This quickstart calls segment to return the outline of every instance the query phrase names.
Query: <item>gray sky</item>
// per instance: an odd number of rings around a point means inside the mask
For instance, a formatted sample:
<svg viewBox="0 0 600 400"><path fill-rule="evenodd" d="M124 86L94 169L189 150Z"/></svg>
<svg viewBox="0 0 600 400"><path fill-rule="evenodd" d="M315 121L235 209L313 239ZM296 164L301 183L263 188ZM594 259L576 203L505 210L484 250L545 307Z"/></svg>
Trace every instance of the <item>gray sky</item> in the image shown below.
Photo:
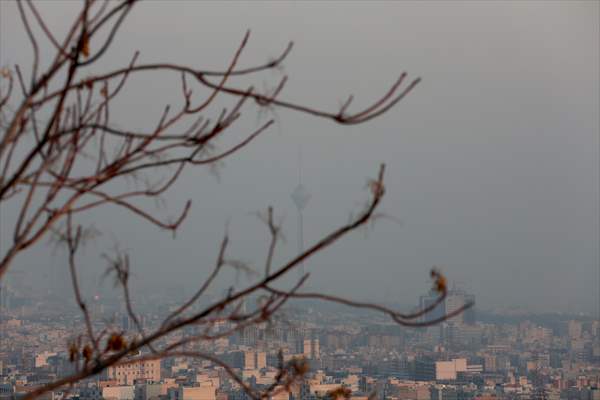
<svg viewBox="0 0 600 400"><path fill-rule="evenodd" d="M252 29L252 38L240 62L242 66L267 60L293 39L296 45L284 68L291 79L281 97L334 110L353 92L356 109L381 95L403 70L424 80L408 98L384 116L364 125L349 127L280 110L278 125L224 165L220 172L220 182L206 170L189 171L166 200L173 214L191 197L194 209L176 239L114 208L99 209L93 216L97 226L117 236L132 253L135 274L147 284L160 281L194 283L212 265L226 221L230 221L232 256L260 264L266 255L267 231L250 213L271 204L284 219L287 239L276 259L282 263L296 251L296 213L289 196L298 181L298 154L301 147L303 156L302 180L313 196L305 212L305 242L309 244L348 219L351 212L360 210L367 196L365 181L376 174L380 162L387 163L386 196L381 210L398 218L403 223L381 220L373 229L356 233L311 260L306 267L312 274L308 287L363 299L412 303L429 288L428 269L438 264L451 280L474 292L481 308L521 306L534 310L593 311L598 309L600 218L599 207L600 9L598 1L440 2L223 3L154 1L136 5L101 66L124 66L136 48L141 51L140 62L173 61L208 68L224 67L247 28ZM179 90L177 79L144 76L130 82L129 90L114 118L122 126L142 128L154 123L163 104ZM27 61L31 56L13 3L1 2L1 66ZM60 268L65 259L41 245L17 259L16 269ZM59 30L75 4L47 2L39 5L51 26ZM231 133L234 139L257 127L256 108L248 107L246 117ZM87 252L86 268L97 271L103 268L96 257L105 243ZM254 82L258 88L279 78L278 73L263 74Z"/></svg>

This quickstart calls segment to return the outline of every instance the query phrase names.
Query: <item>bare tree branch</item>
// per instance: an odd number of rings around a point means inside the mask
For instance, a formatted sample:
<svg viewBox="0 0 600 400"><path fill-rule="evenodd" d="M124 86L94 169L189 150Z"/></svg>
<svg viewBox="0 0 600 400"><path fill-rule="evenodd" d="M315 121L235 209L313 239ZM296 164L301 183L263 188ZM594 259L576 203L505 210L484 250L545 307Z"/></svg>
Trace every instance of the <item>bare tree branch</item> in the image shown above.
<svg viewBox="0 0 600 400"><path fill-rule="evenodd" d="M108 204L116 205L162 229L175 233L185 220L192 206L189 199L174 221L158 216L142 207L139 199L156 199L169 192L186 168L211 167L243 150L275 122L271 119L220 150L217 146L220 138L240 120L251 99L262 110L284 109L346 125L365 123L384 114L406 97L419 82L419 77L404 85L407 73L402 73L383 95L361 110L349 112L354 96L350 96L336 111L325 110L303 103L279 99L289 78L285 76L273 83L274 90L259 94L253 86L237 88L231 82L235 76L253 77L258 73L281 67L293 47L292 41L274 60L251 66L242 66L241 58L250 39L250 30L246 33L221 71L168 62L139 64L137 51L127 65L93 76L85 75L110 49L136 1L104 2L96 9L97 1L85 1L62 39L55 35L31 0L21 0L16 4L33 52L30 75L18 65L14 68L22 93L15 97L13 72L2 69L0 76L8 85L0 94L0 167L0 206L10 201L17 210L12 241L0 254L0 280L11 267L16 257L51 232L67 245L69 270L75 301L84 318L86 331L69 344L69 355L76 368L75 373L35 389L23 397L29 399L98 374L111 366L176 356L199 358L219 366L255 400L264 399L293 384L307 372L307 363L296 359L280 364L275 382L260 393L245 383L228 364L210 354L189 351L190 344L229 336L253 325L271 322L290 300L310 298L378 312L403 326L427 326L452 317L472 304L434 320L418 321L443 301L447 293L445 277L435 269L431 273L439 297L434 304L414 313L402 313L377 304L366 303L322 293L301 292L309 274L303 275L290 289L279 289L286 278L305 261L372 220L385 192L383 163L369 186L371 198L366 207L348 223L339 227L281 265L275 265L277 247L282 239L281 227L275 220L271 206L261 218L268 228L269 236L263 272L251 281L207 305L198 304L226 266L249 272L249 264L227 257L229 234L224 234L213 269L198 285L196 292L173 311L153 330L144 327L134 309L130 288L130 258L123 252L105 256L123 293L126 310L135 327L134 333L119 331L109 324L97 332L81 289L76 262L85 232L73 221L79 215ZM136 127L121 127L111 119L116 99L123 93L132 76L144 73L162 77L165 72L178 74L181 81L181 102L165 105L153 129L144 131ZM35 22L55 53L50 63L41 62L39 44L31 24ZM164 343L190 325L199 328L193 334ZM247 311L242 305L255 295L261 300L254 309ZM211 116L217 99L228 101L227 106ZM197 86L207 94L203 97L192 96ZM223 323L227 324L223 330L215 328Z"/></svg>

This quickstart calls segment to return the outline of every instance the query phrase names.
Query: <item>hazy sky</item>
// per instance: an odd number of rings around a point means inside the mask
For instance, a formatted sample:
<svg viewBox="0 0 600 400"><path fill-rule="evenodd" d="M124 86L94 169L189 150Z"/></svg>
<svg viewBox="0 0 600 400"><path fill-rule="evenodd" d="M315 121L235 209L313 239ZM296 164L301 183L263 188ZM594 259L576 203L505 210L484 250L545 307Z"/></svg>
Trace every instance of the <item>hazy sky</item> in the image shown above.
<svg viewBox="0 0 600 400"><path fill-rule="evenodd" d="M379 221L373 229L355 233L308 262L311 289L351 295L356 298L413 304L429 288L428 269L436 264L455 282L475 293L479 308L523 306L533 310L593 311L598 309L600 219L599 207L600 9L598 1L356 2L224 3L147 1L134 8L102 65L122 67L137 48L141 51L140 62L173 61L208 68L224 67L248 27L253 35L239 65L251 65L277 55L290 39L296 44L284 67L291 80L280 97L333 110L352 92L356 109L380 96L403 70L424 80L411 95L385 116L364 125L349 127L285 111L278 111L279 124L220 168L220 182L205 169L189 171L166 200L172 215L191 197L194 209L175 240L132 216L108 206L93 215L97 227L113 234L131 251L136 276L148 284L160 281L192 287L213 264L226 221L230 221L231 256L261 265L267 250L267 231L251 213L271 205L283 217L287 239L276 259L283 262L296 251L296 212L289 196L298 182L298 153L302 152L302 180L313 196L305 212L305 243L310 244L360 210L367 196L365 181L376 174L380 162L387 163L386 194L381 210L402 222ZM179 90L177 77L163 78L146 75L130 82L128 95L114 114L118 125L141 129L155 122L172 86ZM1 66L30 60L30 53L14 3L1 1ZM42 244L18 258L15 267L28 270L62 268L65 259ZM60 30L77 4L45 2L39 6L53 28ZM251 105L242 124L230 131L239 138L262 122ZM86 253L86 265L92 277L104 268L96 255L106 249L104 242ZM254 82L259 89L280 78L278 73L260 75Z"/></svg>

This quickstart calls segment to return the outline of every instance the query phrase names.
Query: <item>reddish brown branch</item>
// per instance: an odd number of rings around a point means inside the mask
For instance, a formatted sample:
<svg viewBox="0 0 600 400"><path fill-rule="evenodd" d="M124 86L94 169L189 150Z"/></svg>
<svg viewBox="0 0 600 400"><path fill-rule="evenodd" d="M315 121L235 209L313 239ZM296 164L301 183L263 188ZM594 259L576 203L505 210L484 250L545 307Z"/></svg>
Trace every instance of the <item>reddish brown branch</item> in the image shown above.
<svg viewBox="0 0 600 400"><path fill-rule="evenodd" d="M269 206L265 220L270 234L263 273L258 279L238 289L231 288L227 295L198 311L191 311L226 265L243 270L247 265L226 257L228 235L223 238L214 267L195 293L164 320L160 327L146 334L134 310L129 287L129 258L122 254L110 259L125 297L126 308L141 338L129 339L109 328L96 335L79 286L75 255L82 239L81 227L73 228L71 217L105 204L115 204L161 228L176 231L187 215L192 202L188 201L174 222L163 221L136 204L136 199L157 197L173 186L187 166L212 165L242 150L275 122L270 120L248 135L219 152L211 152L220 136L240 118L250 98L262 109L282 108L343 124L359 124L382 115L403 99L420 82L417 78L403 88L406 72L380 97L359 111L349 113L352 96L335 112L320 109L313 106L279 99L288 79L284 75L272 91L260 94L249 88L235 88L231 82L233 76L244 76L279 67L291 51L292 43L275 59L266 63L244 68L238 67L249 38L248 30L223 71L211 71L174 63L137 64L137 51L127 66L95 76L81 77L85 67L94 65L109 49L135 1L127 0L120 3L104 2L94 16L89 15L93 1L86 1L61 42L50 30L31 0L26 1L35 20L56 51L54 61L42 69L39 63L39 48L23 6L19 3L20 14L34 52L30 86L18 67L16 71L23 93L23 99L12 114L0 140L0 160L3 170L0 186L0 203L23 192L14 233L14 243L0 257L0 278L16 256L37 241L62 219L67 219L63 236L69 251L69 263L75 300L85 319L87 341L80 335L72 357L82 367L75 374L58 380L28 393L25 398L31 398L97 374L111 366L143 360L174 356L199 357L218 364L255 399L267 398L280 384L287 388L305 369L298 360L282 365L274 383L263 393L254 392L226 363L210 355L184 351L188 343L225 337L248 326L270 321L293 298L312 298L376 311L403 325L416 326L428 325L453 316L470 305L440 319L423 323L414 321L431 311L447 294L438 274L436 283L440 296L435 304L415 313L405 314L375 304L363 303L324 294L299 292L309 275L305 275L289 290L274 288L304 261L330 246L371 219L384 194L384 164L380 168L378 177L370 183L371 198L365 209L353 220L335 230L277 268L272 265L281 233ZM172 72L180 74L183 105L166 105L153 130L146 132L118 128L110 119L117 98L133 74ZM166 176L166 182L153 181L140 190L123 190L113 193L115 185L144 171L154 173L169 165L176 168ZM191 324L203 330L201 334L188 336L164 348L164 339ZM221 96L232 102L211 120L200 115ZM18 143L22 145L29 130L33 131L34 142L19 159L12 158ZM241 311L243 302L258 293L264 300L253 311ZM199 86L208 93L195 107L192 86ZM0 108L8 104L13 88L13 77L9 75L8 93L0 97ZM151 355L133 356L146 347L153 351ZM218 322L227 322L227 330L215 331ZM36 115L49 116L45 121L36 121ZM88 342L94 348L80 347Z"/></svg>

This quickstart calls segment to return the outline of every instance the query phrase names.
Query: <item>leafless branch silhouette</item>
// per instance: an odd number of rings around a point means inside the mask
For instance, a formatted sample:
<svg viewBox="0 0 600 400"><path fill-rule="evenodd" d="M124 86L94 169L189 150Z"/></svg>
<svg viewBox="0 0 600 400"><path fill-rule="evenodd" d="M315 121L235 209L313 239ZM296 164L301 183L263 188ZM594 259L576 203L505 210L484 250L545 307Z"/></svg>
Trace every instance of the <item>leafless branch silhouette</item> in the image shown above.
<svg viewBox="0 0 600 400"><path fill-rule="evenodd" d="M245 34L227 66L221 72L173 63L138 64L139 53L135 53L127 65L95 76L82 77L82 69L98 62L115 41L119 30L136 1L128 0L116 3L86 0L63 39L51 31L32 1L22 0L16 4L33 53L28 80L22 66L0 70L0 169L0 205L12 202L18 209L12 243L0 253L0 280L19 254L30 248L49 232L54 232L68 250L68 261L75 301L84 317L85 333L70 345L69 351L76 373L29 392L24 398L29 399L97 374L111 366L174 356L183 356L209 360L222 368L254 399L266 399L282 388L288 388L308 371L304 360L282 361L274 384L261 393L248 386L227 363L210 354L186 350L186 344L225 337L249 326L269 321L290 299L309 298L372 310L386 315L400 325L411 326L431 325L450 317L470 306L466 305L454 313L429 322L420 322L419 318L433 309L437 303L416 313L404 314L377 304L359 302L323 293L301 292L308 275L303 275L289 291L274 286L303 262L371 220L384 195L384 164L370 184L371 200L357 216L282 265L274 265L274 255L281 238L281 228L275 221L271 206L262 217L270 235L262 278L197 311L191 311L226 265L243 268L243 263L233 261L227 257L228 234L223 237L213 269L191 297L170 314L156 330L146 333L133 307L129 290L130 260L125 251L105 257L115 281L123 290L126 309L135 327L135 332L120 332L108 328L96 333L79 281L76 255L84 235L83 228L73 222L76 216L101 206L112 205L125 209L156 227L175 233L185 220L192 205L190 198L173 219L158 217L141 206L138 199L159 197L170 189L186 168L212 165L241 151L273 125L272 118L247 134L245 138L219 152L208 151L222 135L237 123L248 101L254 101L259 109L282 108L344 125L361 124L384 114L406 97L419 82L419 77L403 86L408 74L402 73L382 96L364 109L350 112L353 95L335 112L280 98L287 81L285 75L269 94L258 94L253 87L240 88L233 85L230 78L280 68L294 46L290 42L279 56L264 64L241 68L238 64L250 38L250 30ZM143 131L116 127L111 121L111 104L124 90L132 75L176 73L181 79L181 107L166 105L153 130ZM170 174L165 181L147 181L143 189L114 191L114 184L150 171ZM159 340L190 325L204 328L202 334L186 337L168 345L159 345ZM230 99L232 105L211 119L205 114L218 96ZM441 303L447 294L444 276L433 270L432 275ZM265 300L254 310L247 312L241 309L243 300L261 294ZM48 64L40 56L40 40L46 40L56 53ZM216 334L210 329L218 322L226 322L230 328ZM209 91L205 97L193 95L192 84ZM17 95L15 79L21 91ZM43 38L33 33L42 31Z"/></svg>

